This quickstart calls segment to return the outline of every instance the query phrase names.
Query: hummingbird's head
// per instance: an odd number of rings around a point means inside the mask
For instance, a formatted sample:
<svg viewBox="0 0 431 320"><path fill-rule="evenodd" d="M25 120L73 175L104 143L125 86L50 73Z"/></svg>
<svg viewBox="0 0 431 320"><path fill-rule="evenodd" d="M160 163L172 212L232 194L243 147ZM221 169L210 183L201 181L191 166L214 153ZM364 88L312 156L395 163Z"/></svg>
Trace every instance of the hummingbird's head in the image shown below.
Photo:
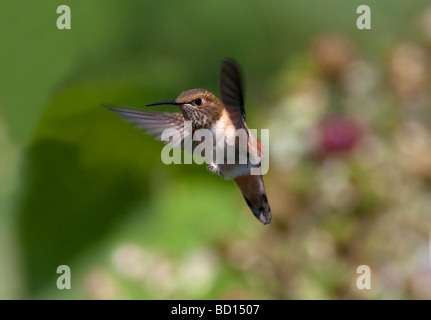
<svg viewBox="0 0 431 320"><path fill-rule="evenodd" d="M210 92L204 89L190 89L192 90L187 90L181 93L175 100L176 103L184 105L188 105L197 109L202 109L210 107L218 107L219 104L221 104L220 100L214 95Z"/></svg>
<svg viewBox="0 0 431 320"><path fill-rule="evenodd" d="M185 120L191 121L194 128L209 128L216 121L220 118L223 108L222 102L213 94L211 92L204 89L193 89L182 92L175 100L165 101L147 104L147 106L151 106L165 104L177 105L183 113Z"/></svg>

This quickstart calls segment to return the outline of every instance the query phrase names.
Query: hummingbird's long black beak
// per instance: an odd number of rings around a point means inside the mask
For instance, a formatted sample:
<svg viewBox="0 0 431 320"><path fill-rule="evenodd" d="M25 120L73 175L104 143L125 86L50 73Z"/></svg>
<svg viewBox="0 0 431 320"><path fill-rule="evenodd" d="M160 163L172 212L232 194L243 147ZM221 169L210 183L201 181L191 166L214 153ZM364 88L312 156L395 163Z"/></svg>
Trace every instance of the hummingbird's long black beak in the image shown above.
<svg viewBox="0 0 431 320"><path fill-rule="evenodd" d="M146 106L165 105L169 104L173 105L177 105L181 104L179 103L174 100L169 100L171 101L164 101L152 103L147 104Z"/></svg>

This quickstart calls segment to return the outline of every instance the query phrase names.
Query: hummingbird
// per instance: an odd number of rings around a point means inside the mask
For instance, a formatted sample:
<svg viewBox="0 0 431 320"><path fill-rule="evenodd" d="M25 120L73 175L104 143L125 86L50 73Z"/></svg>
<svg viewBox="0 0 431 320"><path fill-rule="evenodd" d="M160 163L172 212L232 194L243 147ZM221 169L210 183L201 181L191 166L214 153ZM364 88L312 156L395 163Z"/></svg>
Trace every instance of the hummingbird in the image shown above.
<svg viewBox="0 0 431 320"><path fill-rule="evenodd" d="M236 162L219 164L210 159L208 169L226 180L234 180L240 190L247 204L256 218L264 225L271 223L271 213L262 176L261 174L251 174L251 168L259 167L260 163L256 165L250 162L250 157L261 157L262 147L260 141L251 134L246 122L246 113L244 107L244 100L242 74L238 64L234 59L228 58L221 62L219 85L221 99L217 98L214 94L207 90L198 88L184 91L174 100L161 101L147 104L147 106L166 105L176 105L182 113L157 113L128 108L109 105L104 106L120 115L125 120L155 137L157 140L161 140L162 133L167 129L174 129L181 133L182 143L188 131L184 126L189 125L192 133L200 129L207 129L214 133L218 130L223 132L225 144L229 144L239 152L238 142L234 136L238 129L246 131L247 144L244 150L247 154L247 163ZM214 154L218 150L214 141ZM197 144L193 141L193 149Z"/></svg>

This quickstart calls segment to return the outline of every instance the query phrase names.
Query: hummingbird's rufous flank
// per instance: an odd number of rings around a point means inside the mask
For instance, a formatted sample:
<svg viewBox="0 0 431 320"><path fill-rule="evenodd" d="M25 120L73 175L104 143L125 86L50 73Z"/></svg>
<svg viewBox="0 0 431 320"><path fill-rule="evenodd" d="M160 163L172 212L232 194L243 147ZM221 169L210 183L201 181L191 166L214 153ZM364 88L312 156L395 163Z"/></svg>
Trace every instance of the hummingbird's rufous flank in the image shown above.
<svg viewBox="0 0 431 320"><path fill-rule="evenodd" d="M187 135L186 125L190 126L192 134L199 129L208 129L216 137L216 132L221 130L224 135L223 143L231 146L239 153L241 148L238 144L235 135L240 128L246 132L246 143L245 150L247 157L246 163L238 162L237 156L234 163L230 162L217 163L211 160L208 169L228 180L233 179L239 187L246 202L257 219L265 225L271 222L271 213L262 176L258 170L258 174L251 174L251 168L259 168L261 164L252 163L249 158L260 159L261 155L261 144L251 133L246 123L241 73L238 64L232 59L224 59L221 64L219 87L221 96L221 101L212 93L204 89L193 89L182 92L175 100L146 104L150 106L166 104L176 105L182 113L156 113L107 105L109 109L117 113L125 119L160 140L163 132L167 129L175 129L181 134L182 143ZM213 160L218 149L214 139L213 146ZM193 141L193 149L198 145Z"/></svg>

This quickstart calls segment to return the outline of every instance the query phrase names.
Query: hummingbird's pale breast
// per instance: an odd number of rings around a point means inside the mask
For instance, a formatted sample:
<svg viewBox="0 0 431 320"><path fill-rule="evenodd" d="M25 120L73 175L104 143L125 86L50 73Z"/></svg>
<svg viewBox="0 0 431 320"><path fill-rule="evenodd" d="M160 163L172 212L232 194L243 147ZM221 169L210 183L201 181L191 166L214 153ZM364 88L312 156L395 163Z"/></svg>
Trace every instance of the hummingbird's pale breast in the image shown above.
<svg viewBox="0 0 431 320"><path fill-rule="evenodd" d="M252 167L257 167L250 162L250 157L249 152L254 149L249 148L250 142L250 138L253 138L246 125L243 128L237 129L225 108L223 110L220 119L215 123L211 130L214 138L213 153L213 159L208 159L213 167L213 168L217 168L217 173L222 176L226 180L231 180L244 175L249 175ZM226 150L230 150L234 150L235 154L234 156L235 164L228 161ZM222 163L218 163L216 160L219 153L224 154ZM241 157L247 161L244 163L240 162ZM238 131L242 129L242 133ZM256 152L253 156L257 156Z"/></svg>
<svg viewBox="0 0 431 320"><path fill-rule="evenodd" d="M236 133L236 128L233 123L228 113L224 107L223 109L220 118L216 121L211 129L214 135L216 134L217 130L222 130L230 142L235 135Z"/></svg>

